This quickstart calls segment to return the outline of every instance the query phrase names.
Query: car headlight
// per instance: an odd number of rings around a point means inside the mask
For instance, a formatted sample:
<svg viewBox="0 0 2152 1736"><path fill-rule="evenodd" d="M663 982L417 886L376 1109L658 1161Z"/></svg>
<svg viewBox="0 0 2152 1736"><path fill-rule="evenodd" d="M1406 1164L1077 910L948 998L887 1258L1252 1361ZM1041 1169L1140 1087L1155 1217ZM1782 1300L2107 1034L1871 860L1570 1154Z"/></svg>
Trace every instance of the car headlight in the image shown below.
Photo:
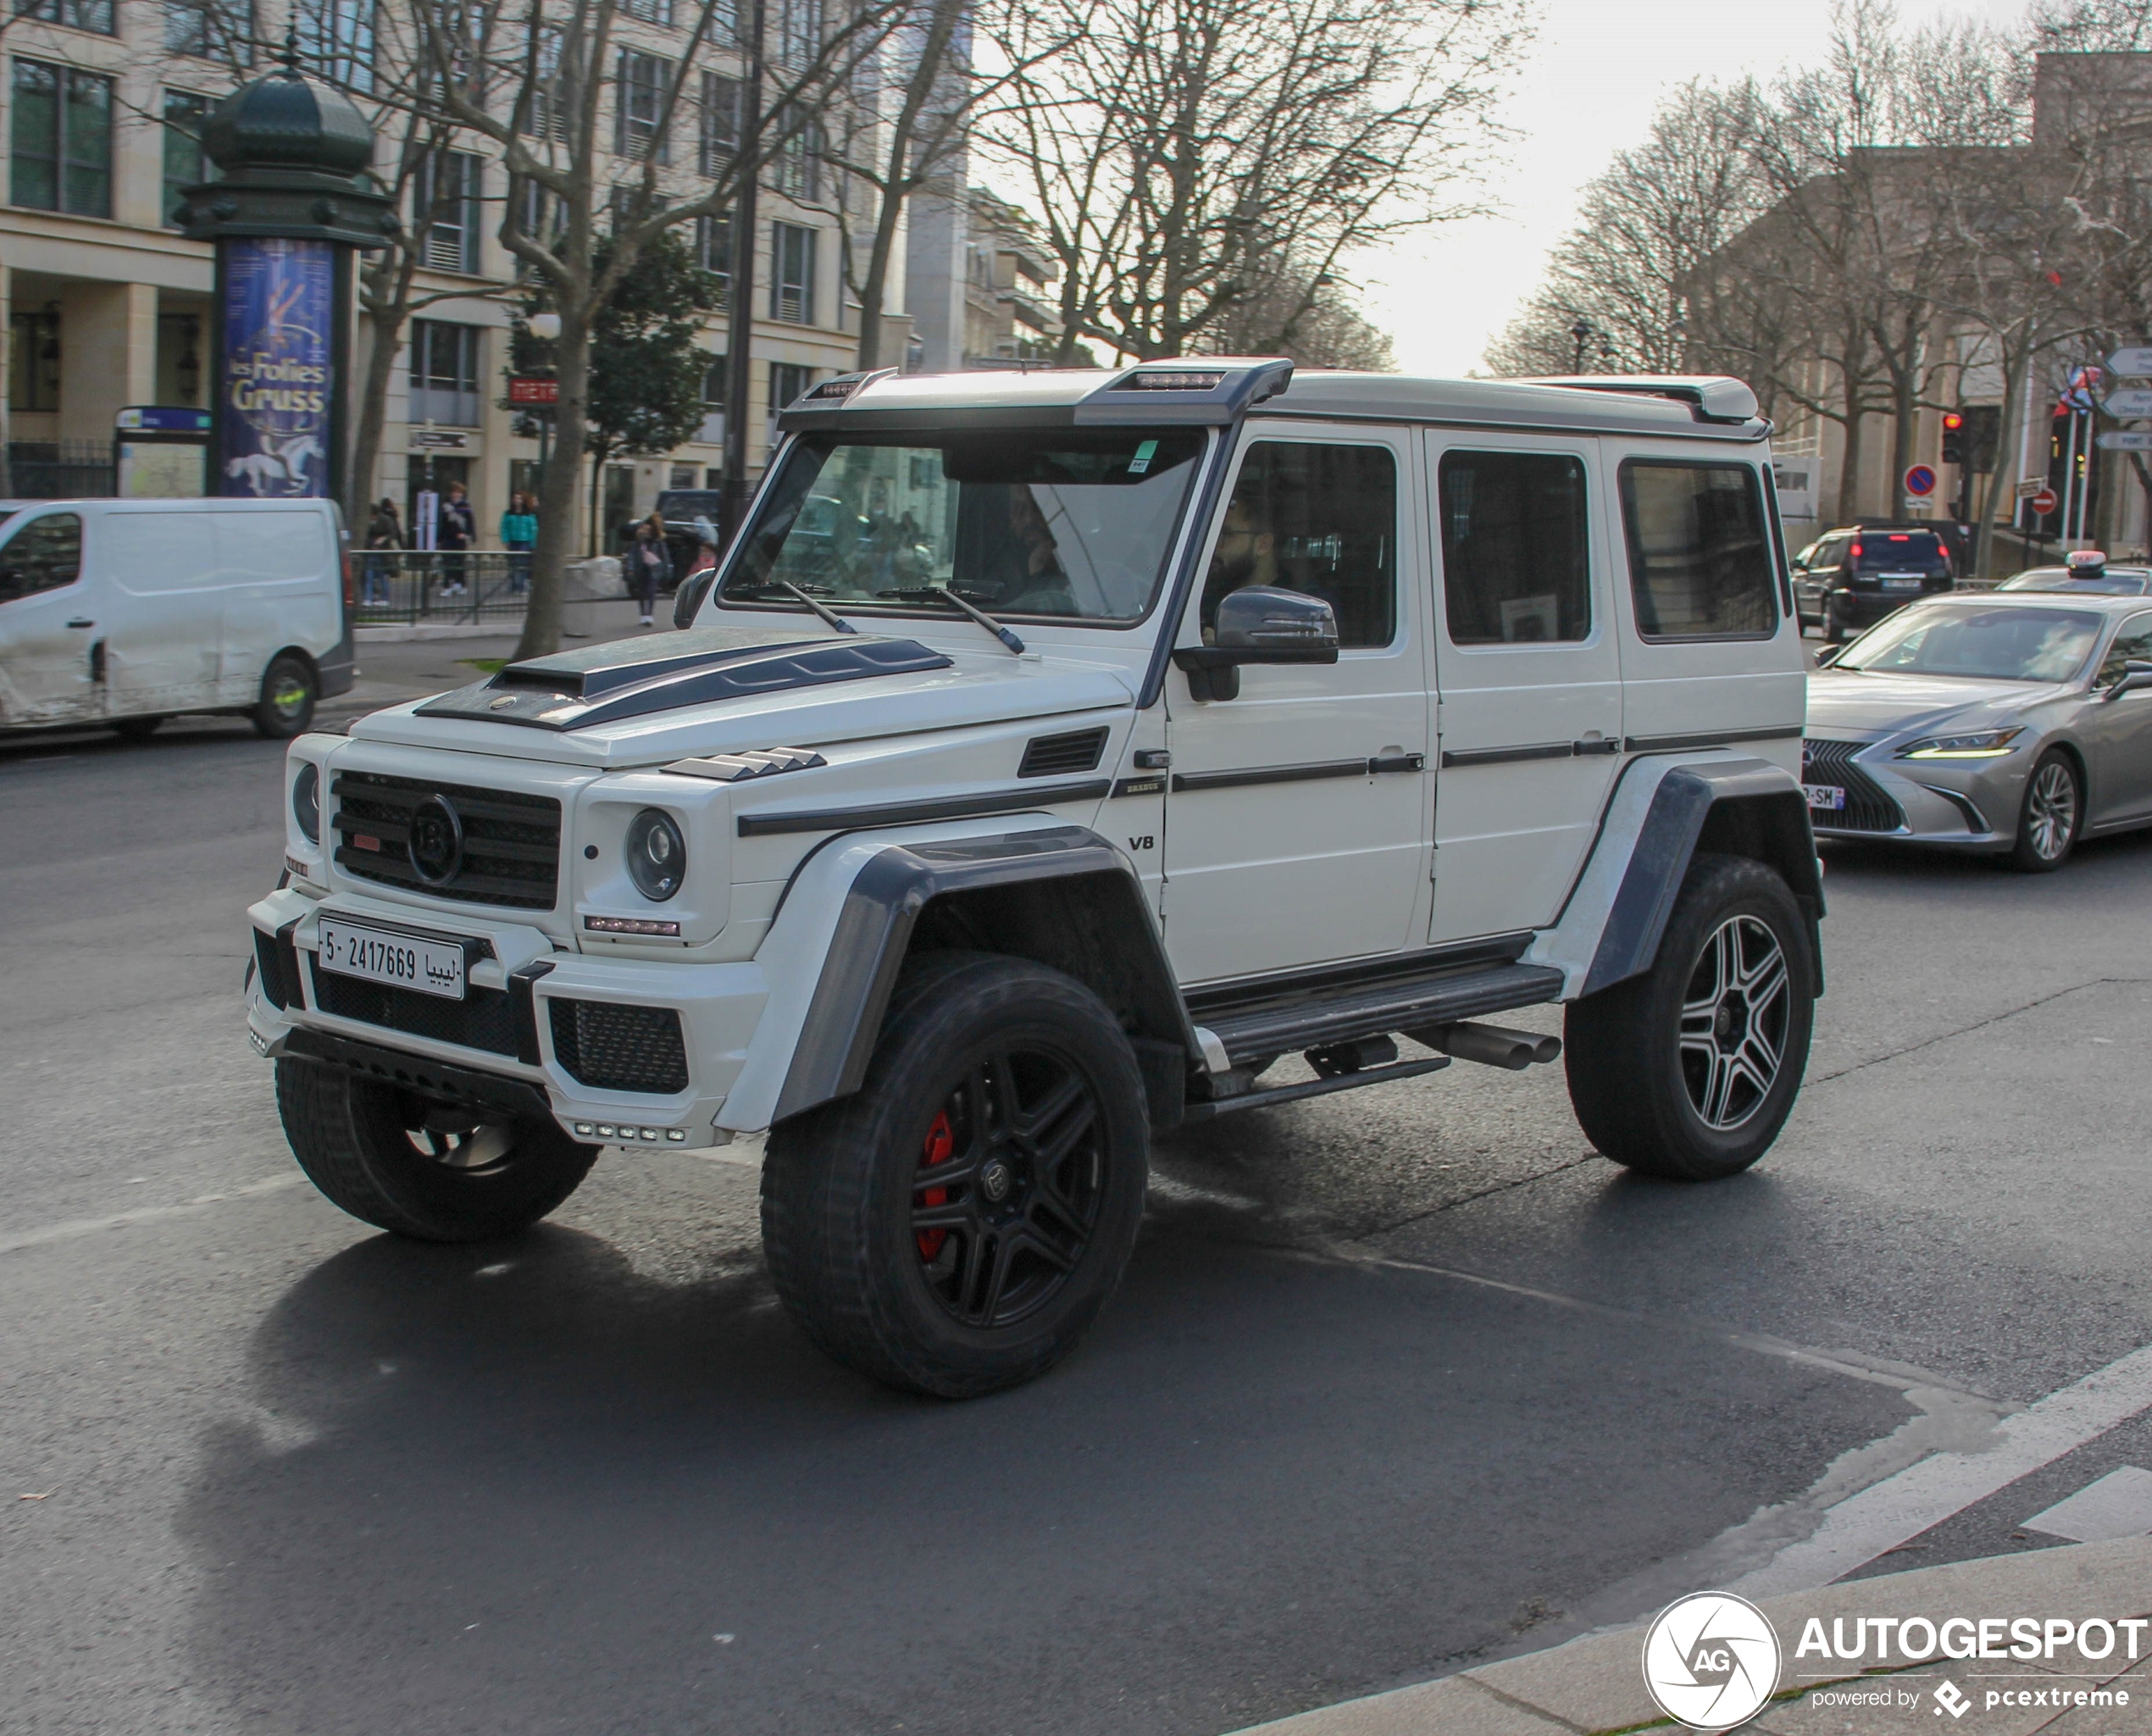
<svg viewBox="0 0 2152 1736"><path fill-rule="evenodd" d="M2024 733L2024 725L1962 735L1927 738L1900 749L1897 757L1914 759L1975 759L2001 757L2013 751L2013 742Z"/></svg>
<svg viewBox="0 0 2152 1736"><path fill-rule="evenodd" d="M299 829L308 841L318 846L320 840L319 771L317 763L308 761L302 763L293 781L291 795L291 811Z"/></svg>
<svg viewBox="0 0 2152 1736"><path fill-rule="evenodd" d="M668 814L654 807L639 811L629 825L626 838L627 865L630 877L644 896L653 901L663 901L676 894L684 882L686 853L685 840L679 827Z"/></svg>

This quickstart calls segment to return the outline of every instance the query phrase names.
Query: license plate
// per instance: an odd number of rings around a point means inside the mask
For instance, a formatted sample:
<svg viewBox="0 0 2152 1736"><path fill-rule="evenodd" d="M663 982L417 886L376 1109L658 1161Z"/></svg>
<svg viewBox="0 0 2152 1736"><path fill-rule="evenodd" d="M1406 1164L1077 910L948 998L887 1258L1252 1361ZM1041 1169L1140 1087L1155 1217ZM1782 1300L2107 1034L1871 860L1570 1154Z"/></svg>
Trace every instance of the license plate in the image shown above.
<svg viewBox="0 0 2152 1736"><path fill-rule="evenodd" d="M1916 575L1906 577L1886 577L1883 581L1885 589L1894 591L1916 590L1921 588L1924 582L1922 577Z"/></svg>
<svg viewBox="0 0 2152 1736"><path fill-rule="evenodd" d="M463 946L324 919L319 926L319 962L321 968L337 973L459 1001L465 997L464 953Z"/></svg>
<svg viewBox="0 0 2152 1736"><path fill-rule="evenodd" d="M1812 809L1841 810L1845 807L1846 793L1843 787L1822 785L1804 785L1809 807Z"/></svg>

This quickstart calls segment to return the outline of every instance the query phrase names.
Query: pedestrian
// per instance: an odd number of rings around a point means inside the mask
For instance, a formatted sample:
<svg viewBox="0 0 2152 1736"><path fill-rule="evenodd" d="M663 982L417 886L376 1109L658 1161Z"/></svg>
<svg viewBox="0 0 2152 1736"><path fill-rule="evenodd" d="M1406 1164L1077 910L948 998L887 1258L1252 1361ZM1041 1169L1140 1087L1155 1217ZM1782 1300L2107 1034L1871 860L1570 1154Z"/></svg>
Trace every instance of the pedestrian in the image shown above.
<svg viewBox="0 0 2152 1736"><path fill-rule="evenodd" d="M451 483L439 508L436 546L443 552L441 596L461 595L466 591L464 552L473 547L476 540L475 516L462 483Z"/></svg>
<svg viewBox="0 0 2152 1736"><path fill-rule="evenodd" d="M502 544L512 553L509 563L512 593L520 596L527 592L530 570L530 550L534 547L537 531L535 499L522 491L513 491L500 523Z"/></svg>
<svg viewBox="0 0 2152 1736"><path fill-rule="evenodd" d="M386 607L391 600L388 577L393 563L386 551L402 551L408 544L393 499L384 496L374 510L367 526L364 546L367 551L363 568L362 607Z"/></svg>
<svg viewBox="0 0 2152 1736"><path fill-rule="evenodd" d="M629 550L630 580L640 606L641 626L652 626L656 596L670 579L670 563L663 517L655 512L637 525Z"/></svg>

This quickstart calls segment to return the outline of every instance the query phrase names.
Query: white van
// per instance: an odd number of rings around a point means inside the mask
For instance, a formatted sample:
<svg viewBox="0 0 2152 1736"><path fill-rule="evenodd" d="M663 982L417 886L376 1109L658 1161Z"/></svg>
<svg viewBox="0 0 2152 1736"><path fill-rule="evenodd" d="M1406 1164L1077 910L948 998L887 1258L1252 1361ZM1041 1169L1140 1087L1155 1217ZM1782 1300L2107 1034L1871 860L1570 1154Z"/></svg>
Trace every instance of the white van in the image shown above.
<svg viewBox="0 0 2152 1736"><path fill-rule="evenodd" d="M329 500L260 501L206 499L0 502L0 729L109 724L125 735L146 735L172 714L211 712L249 715L264 736L290 738L308 728L318 699L347 691L354 679L344 532L338 508Z"/></svg>

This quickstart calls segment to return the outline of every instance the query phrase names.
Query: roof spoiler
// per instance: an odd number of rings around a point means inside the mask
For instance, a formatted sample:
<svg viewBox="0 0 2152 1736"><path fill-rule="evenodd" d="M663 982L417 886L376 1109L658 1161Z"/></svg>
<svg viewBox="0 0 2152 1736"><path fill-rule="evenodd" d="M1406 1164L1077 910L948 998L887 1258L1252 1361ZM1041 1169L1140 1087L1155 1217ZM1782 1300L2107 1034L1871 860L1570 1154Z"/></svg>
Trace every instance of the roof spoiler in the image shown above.
<svg viewBox="0 0 2152 1736"><path fill-rule="evenodd" d="M1728 376L1632 376L1595 375L1532 378L1521 383L1547 386L1662 397L1687 402L1695 420L1711 424L1742 424L1758 419L1761 411L1754 391L1744 381Z"/></svg>

